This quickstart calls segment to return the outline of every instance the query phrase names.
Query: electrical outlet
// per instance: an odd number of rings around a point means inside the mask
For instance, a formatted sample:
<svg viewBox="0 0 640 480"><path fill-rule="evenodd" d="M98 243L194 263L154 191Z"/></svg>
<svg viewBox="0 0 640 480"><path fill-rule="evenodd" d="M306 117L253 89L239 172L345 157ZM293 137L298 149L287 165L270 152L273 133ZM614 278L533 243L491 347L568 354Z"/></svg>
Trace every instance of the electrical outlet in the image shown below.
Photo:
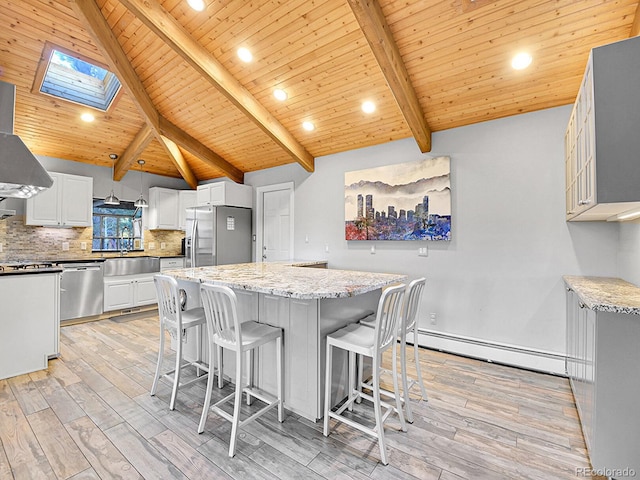
<svg viewBox="0 0 640 480"><path fill-rule="evenodd" d="M375 245L372 245L370 251L371 254L375 254L376 252L376 250Z"/></svg>
<svg viewBox="0 0 640 480"><path fill-rule="evenodd" d="M329 253L329 245L327 244L325 244L325 253Z"/></svg>
<svg viewBox="0 0 640 480"><path fill-rule="evenodd" d="M69 251L69 242L62 242L62 251Z"/></svg>
<svg viewBox="0 0 640 480"><path fill-rule="evenodd" d="M149 242L149 250L154 250L155 248L156 247L155 242Z"/></svg>
<svg viewBox="0 0 640 480"><path fill-rule="evenodd" d="M166 248L166 244L165 242L161 242L160 246L161 250L164 250Z"/></svg>
<svg viewBox="0 0 640 480"><path fill-rule="evenodd" d="M430 315L430 322L432 325L436 325L437 323L436 313L435 312L431 312Z"/></svg>
<svg viewBox="0 0 640 480"><path fill-rule="evenodd" d="M81 250L87 250L87 242L81 242L80 245Z"/></svg>
<svg viewBox="0 0 640 480"><path fill-rule="evenodd" d="M427 257L428 255L428 247L420 247L418 252L418 256L422 256Z"/></svg>
<svg viewBox="0 0 640 480"><path fill-rule="evenodd" d="M4 244L0 243L0 253L3 252L3 245Z"/></svg>

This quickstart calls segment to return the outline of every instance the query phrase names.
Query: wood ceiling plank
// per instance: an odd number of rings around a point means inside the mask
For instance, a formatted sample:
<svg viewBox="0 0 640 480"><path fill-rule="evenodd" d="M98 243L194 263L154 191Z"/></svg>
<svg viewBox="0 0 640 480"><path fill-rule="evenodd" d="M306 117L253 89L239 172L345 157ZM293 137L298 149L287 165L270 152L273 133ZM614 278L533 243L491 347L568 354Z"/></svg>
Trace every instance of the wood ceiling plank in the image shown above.
<svg viewBox="0 0 640 480"><path fill-rule="evenodd" d="M95 2L88 0L84 1L75 1L73 4L79 16L86 23L87 29L95 35L100 47L104 52L105 56L111 60L112 68L118 75L124 86L136 101L146 119L148 124L157 136L164 134L173 140L188 138L189 147L203 153L203 161L214 163L236 181L242 180L243 173L217 154L211 155L212 151L173 125L170 130L170 134L166 134L160 126L170 124L159 115L140 80ZM192 185L195 177L185 162L179 162L176 166L187 182Z"/></svg>
<svg viewBox="0 0 640 480"><path fill-rule="evenodd" d="M423 112L396 43L390 31L378 2L374 0L349 0L349 4L370 46L383 74L414 137L421 151L426 152L431 151L431 133Z"/></svg>
<svg viewBox="0 0 640 480"><path fill-rule="evenodd" d="M242 110L245 114L308 171L312 172L314 168L314 159L298 141L261 105L254 98L209 52L193 39L186 30L158 4L149 0L121 0L131 10L150 28L186 60L194 68L210 79L213 84L238 108Z"/></svg>

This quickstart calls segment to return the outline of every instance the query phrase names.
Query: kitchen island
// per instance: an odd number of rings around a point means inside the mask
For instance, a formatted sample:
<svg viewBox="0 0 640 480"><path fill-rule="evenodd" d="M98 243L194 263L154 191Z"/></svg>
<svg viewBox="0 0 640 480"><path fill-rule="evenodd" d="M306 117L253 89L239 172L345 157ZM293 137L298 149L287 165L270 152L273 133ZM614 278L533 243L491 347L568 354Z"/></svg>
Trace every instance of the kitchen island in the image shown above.
<svg viewBox="0 0 640 480"><path fill-rule="evenodd" d="M204 282L227 286L234 290L238 298L238 312L243 320L254 320L281 328L284 332L285 390L285 408L313 421L322 417L324 388L325 343L327 334L365 317L376 310L382 287L407 281L406 275L314 268L314 262L254 263L168 270L162 273L175 277L187 294L187 308L200 306L199 285ZM272 346L265 346L258 356L257 380L260 387L270 392L275 392L275 352ZM346 373L346 358L334 358L334 383L331 397L335 400L343 398ZM225 372L233 372L231 368L225 359ZM196 346L192 345L185 349L193 354Z"/></svg>

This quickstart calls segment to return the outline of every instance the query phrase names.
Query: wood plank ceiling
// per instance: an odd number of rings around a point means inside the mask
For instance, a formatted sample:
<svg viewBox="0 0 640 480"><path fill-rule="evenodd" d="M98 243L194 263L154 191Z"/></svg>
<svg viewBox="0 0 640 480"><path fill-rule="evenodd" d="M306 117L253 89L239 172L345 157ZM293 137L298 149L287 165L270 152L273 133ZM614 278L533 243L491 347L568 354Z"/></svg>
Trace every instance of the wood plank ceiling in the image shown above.
<svg viewBox="0 0 640 480"><path fill-rule="evenodd" d="M145 172L185 179L193 188L200 181L225 176L242 183L244 173L295 162L312 172L316 157L413 136L420 151L430 151L431 132L572 103L591 48L635 35L639 28L638 1L566 0L379 0L207 0L204 12L193 11L184 0L0 0L0 80L17 85L15 131L36 154L111 167L110 153L119 154L114 176L118 181L143 158ZM87 108L38 93L36 70L48 42L104 64L122 80L124 92L107 112L94 111L94 123L82 123L78 117ZM509 67L512 55L523 49L533 54L533 65L518 72ZM255 60L243 64L236 53L239 46L249 48ZM365 99L376 103L375 113L365 114L360 108ZM282 102L273 97L275 87L286 90L289 99ZM302 121L314 122L316 129L310 133L302 128Z"/></svg>

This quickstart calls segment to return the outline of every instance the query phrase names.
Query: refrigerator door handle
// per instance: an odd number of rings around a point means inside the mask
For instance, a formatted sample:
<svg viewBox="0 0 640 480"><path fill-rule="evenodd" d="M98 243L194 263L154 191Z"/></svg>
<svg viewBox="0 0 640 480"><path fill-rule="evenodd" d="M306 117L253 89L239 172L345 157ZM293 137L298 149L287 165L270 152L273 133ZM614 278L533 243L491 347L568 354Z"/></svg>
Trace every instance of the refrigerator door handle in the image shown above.
<svg viewBox="0 0 640 480"><path fill-rule="evenodd" d="M198 221L195 217L192 225L191 238L190 252L190 256L191 268L196 267L195 257L196 257L195 253L197 242L197 225Z"/></svg>

